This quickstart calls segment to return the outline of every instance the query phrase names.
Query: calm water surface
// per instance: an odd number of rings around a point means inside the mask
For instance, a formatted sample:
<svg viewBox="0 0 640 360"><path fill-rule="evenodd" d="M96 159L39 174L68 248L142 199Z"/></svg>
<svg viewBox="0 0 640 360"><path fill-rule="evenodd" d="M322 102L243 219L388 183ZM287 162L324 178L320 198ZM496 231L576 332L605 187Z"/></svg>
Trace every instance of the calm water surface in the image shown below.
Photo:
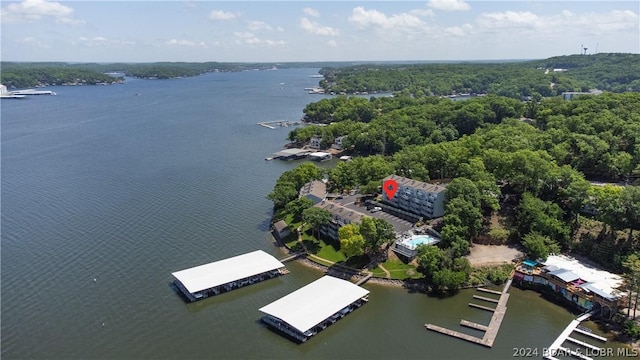
<svg viewBox="0 0 640 360"><path fill-rule="evenodd" d="M514 347L547 347L573 317L567 311L539 298L538 294L512 289L507 314L492 350L424 330L423 324L428 322L456 329L461 318L487 324L490 314L467 306L473 292L466 291L445 300L373 284L364 285L371 291L370 303L300 346L259 325L259 308L320 277L321 273L297 263L288 263L289 275L188 305L171 289L171 272L259 249L281 257L268 232L271 204L265 197L280 174L298 164L263 160L280 149L290 128L269 129L255 125L260 121L301 119L303 106L322 97L304 93L303 88L316 85L318 80L309 77L317 68L210 74L194 78L156 81L129 79L123 85L83 87L54 87L59 96L32 97L24 100L3 100L1 106L2 213L1 284L1 356L6 359L29 358L66 359L95 358L140 358L157 359L212 358L416 359L429 358L511 359Z"/></svg>

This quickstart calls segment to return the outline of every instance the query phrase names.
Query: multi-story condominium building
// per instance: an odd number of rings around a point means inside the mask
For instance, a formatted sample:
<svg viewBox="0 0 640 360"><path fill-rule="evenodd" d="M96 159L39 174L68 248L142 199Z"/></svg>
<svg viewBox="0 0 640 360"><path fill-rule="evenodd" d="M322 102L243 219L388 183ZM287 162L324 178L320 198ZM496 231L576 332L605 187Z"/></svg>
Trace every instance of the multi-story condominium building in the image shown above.
<svg viewBox="0 0 640 360"><path fill-rule="evenodd" d="M386 180L394 180L398 185L397 191L390 200L385 190L383 192L383 201L395 207L429 219L440 217L444 215L445 186L431 184L395 175L391 175L383 179L383 187Z"/></svg>
<svg viewBox="0 0 640 360"><path fill-rule="evenodd" d="M345 207L333 201L324 200L316 204L315 206L326 210L330 212L332 216L332 219L330 223L322 226L319 230L321 234L334 240L338 240L338 229L343 226L352 223L359 224L364 216L366 215L357 211Z"/></svg>
<svg viewBox="0 0 640 360"><path fill-rule="evenodd" d="M313 201L314 205L320 202L325 199L327 191L326 190L326 185L323 181L319 180L314 180L307 183L300 189L299 193L299 197L305 197Z"/></svg>

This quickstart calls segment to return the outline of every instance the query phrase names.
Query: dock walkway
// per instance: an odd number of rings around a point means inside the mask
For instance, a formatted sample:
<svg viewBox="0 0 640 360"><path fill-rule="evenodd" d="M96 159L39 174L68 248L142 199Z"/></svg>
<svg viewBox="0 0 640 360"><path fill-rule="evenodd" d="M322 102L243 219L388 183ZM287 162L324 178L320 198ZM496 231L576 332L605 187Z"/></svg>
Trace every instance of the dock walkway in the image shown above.
<svg viewBox="0 0 640 360"><path fill-rule="evenodd" d="M472 297L478 299L496 303L496 307L492 308L472 303L469 303L469 306L475 307L483 310L492 311L493 315L488 325L484 325L462 319L459 325L482 331L484 331L484 336L481 338L431 324L424 324L426 329L434 331L487 347L492 347L502 322L506 313L506 307L509 297L508 290L512 281L511 277L505 285L502 291L498 291L481 288L476 289L483 292L500 295L500 299L496 299L475 295Z"/></svg>
<svg viewBox="0 0 640 360"><path fill-rule="evenodd" d="M581 322L589 319L596 312L595 310L584 314L573 320L569 324L556 339L546 351L543 358L550 360L557 360L557 355L562 355L569 354L575 357L578 357L585 360L593 360L589 357L575 352L566 347L563 346L563 342L568 341L592 350L593 353L597 353L603 349L596 346L574 338L570 336L574 331L579 333L604 342L606 338L591 333L578 328L578 326Z"/></svg>

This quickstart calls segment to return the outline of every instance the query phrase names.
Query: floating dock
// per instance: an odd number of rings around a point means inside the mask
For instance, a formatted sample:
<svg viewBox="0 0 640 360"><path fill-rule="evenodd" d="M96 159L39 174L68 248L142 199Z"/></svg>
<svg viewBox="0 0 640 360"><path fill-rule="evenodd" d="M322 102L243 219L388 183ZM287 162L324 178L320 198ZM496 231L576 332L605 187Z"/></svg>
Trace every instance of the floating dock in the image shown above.
<svg viewBox="0 0 640 360"><path fill-rule="evenodd" d="M592 353L597 354L602 353L603 349L599 347L571 337L572 332L576 332L600 341L605 342L607 339L603 337L578 328L578 326L581 322L589 319L597 311L593 310L593 311L586 313L571 321L569 325L567 326L546 351L543 358L550 360L558 360L557 356L564 356L569 355L586 360L592 360L592 358L574 351L562 345L566 341L588 348Z"/></svg>
<svg viewBox="0 0 640 360"><path fill-rule="evenodd" d="M175 278L174 282L177 287L188 300L192 302L272 278L288 273L283 264L274 257L261 250L198 266L172 273Z"/></svg>
<svg viewBox="0 0 640 360"><path fill-rule="evenodd" d="M321 278L267 305L259 309L264 315L260 320L273 329L298 342L305 342L310 338L361 306L367 302L369 291L348 281L326 275Z"/></svg>
<svg viewBox="0 0 640 360"><path fill-rule="evenodd" d="M260 122L256 124L270 129L276 129L276 126L273 125L276 125L282 127L294 126L295 125L300 125L300 122L295 122L283 120L275 120L277 121L272 121Z"/></svg>
<svg viewBox="0 0 640 360"><path fill-rule="evenodd" d="M508 289L513 281L510 279L505 285L502 292L487 289L479 288L477 290L498 295L500 295L500 299L494 299L476 295L472 297L482 300L497 303L495 308L489 307L472 303L469 303L470 306L484 310L493 312L493 315L488 325L484 325L462 319L460 325L484 332L484 336L481 338L431 324L425 324L426 329L434 331L487 347L492 347L502 322L506 313L506 307L509 297Z"/></svg>

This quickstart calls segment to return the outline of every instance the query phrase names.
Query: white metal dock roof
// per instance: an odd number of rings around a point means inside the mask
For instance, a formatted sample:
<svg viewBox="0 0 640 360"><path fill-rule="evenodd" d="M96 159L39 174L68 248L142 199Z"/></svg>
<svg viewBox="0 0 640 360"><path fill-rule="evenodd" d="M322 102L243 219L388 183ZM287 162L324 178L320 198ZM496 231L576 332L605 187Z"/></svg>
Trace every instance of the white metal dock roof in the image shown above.
<svg viewBox="0 0 640 360"><path fill-rule="evenodd" d="M276 317L284 321L303 333L355 301L369 294L369 291L348 281L330 276L323 276L323 277L275 301L259 309L262 312Z"/></svg>
<svg viewBox="0 0 640 360"><path fill-rule="evenodd" d="M285 266L281 262L274 257L261 250L256 251L214 262L175 272L171 274L182 283L191 294L200 291L241 279L280 268Z"/></svg>

